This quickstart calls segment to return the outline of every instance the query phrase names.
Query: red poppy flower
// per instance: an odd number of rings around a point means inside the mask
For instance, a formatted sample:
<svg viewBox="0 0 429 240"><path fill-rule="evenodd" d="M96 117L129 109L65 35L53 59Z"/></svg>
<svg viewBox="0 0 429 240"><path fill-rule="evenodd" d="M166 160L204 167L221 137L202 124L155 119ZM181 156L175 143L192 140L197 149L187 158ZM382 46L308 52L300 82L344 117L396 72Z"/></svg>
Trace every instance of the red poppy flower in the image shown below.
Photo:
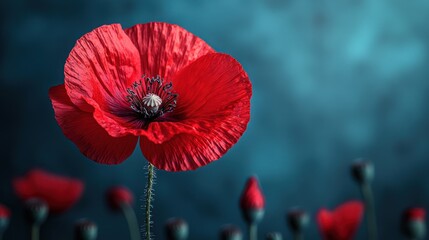
<svg viewBox="0 0 429 240"><path fill-rule="evenodd" d="M50 212L60 213L68 209L79 200L83 192L84 184L79 180L52 174L39 169L29 171L26 176L13 179L13 186L16 193L23 201L33 198L43 199L48 204Z"/></svg>
<svg viewBox="0 0 429 240"><path fill-rule="evenodd" d="M66 136L75 143L83 154L96 162L108 164L119 164L131 155L139 138L142 153L155 167L170 171L182 171L195 169L218 159L236 143L246 129L250 114L251 82L240 64L229 55L217 53L205 42L179 26L165 23L149 23L139 25L123 30L119 24L107 25L98 28L80 38L71 52L65 64L65 84L51 88L49 92L57 121Z"/></svg>
<svg viewBox="0 0 429 240"><path fill-rule="evenodd" d="M116 210L121 208L121 204L126 204L130 205L134 202L134 198L133 194L128 188L120 186L116 186L118 187L113 187L108 190L106 194L108 204L112 209Z"/></svg>
<svg viewBox="0 0 429 240"><path fill-rule="evenodd" d="M245 188L241 196L240 202L240 206L243 210L252 209L263 209L265 205L265 202L264 197L258 183L258 181L256 177L253 176L248 179Z"/></svg>
<svg viewBox="0 0 429 240"><path fill-rule="evenodd" d="M403 219L407 221L424 221L425 219L426 212L425 209L416 207L412 208L410 208L404 211L403 215Z"/></svg>
<svg viewBox="0 0 429 240"><path fill-rule="evenodd" d="M325 240L351 240L355 234L361 221L363 214L364 207L362 203L358 201L350 201L338 207L332 212L325 209L320 210L317 215L317 220L321 234Z"/></svg>
<svg viewBox="0 0 429 240"><path fill-rule="evenodd" d="M0 205L0 218L7 219L9 218L11 214L10 215L10 210L5 206L1 204Z"/></svg>

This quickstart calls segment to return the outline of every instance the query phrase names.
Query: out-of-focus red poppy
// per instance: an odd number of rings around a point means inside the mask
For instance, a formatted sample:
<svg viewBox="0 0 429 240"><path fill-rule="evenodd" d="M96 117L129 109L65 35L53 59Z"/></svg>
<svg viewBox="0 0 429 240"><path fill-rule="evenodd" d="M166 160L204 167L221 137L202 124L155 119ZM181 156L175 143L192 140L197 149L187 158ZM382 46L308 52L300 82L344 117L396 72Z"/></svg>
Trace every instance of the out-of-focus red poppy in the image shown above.
<svg viewBox="0 0 429 240"><path fill-rule="evenodd" d="M169 171L179 171L192 170L205 165L221 157L237 142L247 127L250 116L251 85L248 76L239 63L229 55L217 53L205 42L191 33L176 25L156 22L136 25L130 28L123 30L119 24L107 25L98 28L80 38L72 50L65 64L65 84L51 88L49 92L57 121L66 136L75 143L85 156L99 163L118 164L131 155L139 139L142 153L155 167Z"/></svg>
<svg viewBox="0 0 429 240"><path fill-rule="evenodd" d="M16 193L23 201L33 198L43 199L49 205L49 211L55 213L60 213L68 209L78 201L82 194L84 186L83 182L79 180L53 174L40 169L35 169L30 171L23 177L18 177L13 180L13 186Z"/></svg>
<svg viewBox="0 0 429 240"><path fill-rule="evenodd" d="M322 237L326 240L351 240L355 234L360 224L363 215L364 205L359 201L351 201L341 205L331 212L331 211L324 209L320 210L317 215L317 220Z"/></svg>
<svg viewBox="0 0 429 240"><path fill-rule="evenodd" d="M1 204L0 205L0 218L8 219L9 218L11 214L9 209L5 206Z"/></svg>
<svg viewBox="0 0 429 240"><path fill-rule="evenodd" d="M125 204L130 205L133 203L134 199L133 193L127 188L122 186L117 186L109 189L106 194L107 201L109 205L112 209L117 210L121 208L121 204Z"/></svg>
<svg viewBox="0 0 429 240"><path fill-rule="evenodd" d="M410 221L425 221L425 217L426 213L425 209L416 207L412 208L410 208L404 211L403 216L403 220Z"/></svg>
<svg viewBox="0 0 429 240"><path fill-rule="evenodd" d="M243 210L252 209L263 209L265 205L265 200L262 192L259 186L258 181L256 177L252 176L248 180L241 196L240 202L240 206Z"/></svg>

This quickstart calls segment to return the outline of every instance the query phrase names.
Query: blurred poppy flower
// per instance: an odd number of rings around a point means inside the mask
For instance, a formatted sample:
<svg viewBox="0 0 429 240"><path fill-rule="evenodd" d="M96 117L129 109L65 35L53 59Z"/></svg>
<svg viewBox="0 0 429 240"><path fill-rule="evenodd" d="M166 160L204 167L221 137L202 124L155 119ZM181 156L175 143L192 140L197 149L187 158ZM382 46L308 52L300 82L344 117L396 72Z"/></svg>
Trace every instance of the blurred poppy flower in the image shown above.
<svg viewBox="0 0 429 240"><path fill-rule="evenodd" d="M24 177L18 177L13 180L13 186L17 195L24 201L34 198L41 199L47 203L50 211L54 213L60 213L68 209L79 200L83 192L84 184L79 180L57 175L38 169L30 170Z"/></svg>
<svg viewBox="0 0 429 240"><path fill-rule="evenodd" d="M401 224L401 228L403 233L410 239L424 239L426 234L426 224L425 217L426 213L425 209L416 207L414 207L405 210L402 215Z"/></svg>
<svg viewBox="0 0 429 240"><path fill-rule="evenodd" d="M121 186L117 186L109 189L106 194L108 204L113 210L117 210L121 209L121 205L124 204L128 205L132 205L134 198L133 194L128 188Z"/></svg>
<svg viewBox="0 0 429 240"><path fill-rule="evenodd" d="M341 205L331 212L325 209L320 210L317 215L317 220L323 239L328 240L348 240L352 239L356 232L362 219L364 207L360 201L351 201Z"/></svg>
<svg viewBox="0 0 429 240"><path fill-rule="evenodd" d="M0 205L0 218L9 218L11 214L9 209L5 206L1 204Z"/></svg>
<svg viewBox="0 0 429 240"><path fill-rule="evenodd" d="M263 209L265 205L265 202L264 197L258 183L257 177L253 176L248 179L248 180L241 196L240 203L240 207L243 209Z"/></svg>
<svg viewBox="0 0 429 240"><path fill-rule="evenodd" d="M258 183L258 179L254 176L253 176L248 179L240 199L240 205L242 212L244 218L248 224L253 224L258 222L262 220L264 214L265 200L262 192L260 188Z"/></svg>
<svg viewBox="0 0 429 240"><path fill-rule="evenodd" d="M80 38L70 53L65 65L65 84L50 88L49 93L57 121L66 137L75 143L85 156L99 163L118 164L131 155L139 139L142 153L155 167L169 171L182 171L195 169L218 159L236 143L246 129L250 114L251 85L248 76L239 63L229 55L217 53L205 42L191 33L176 25L155 22L155 23L140 24L124 30L117 24L107 25L97 28Z"/></svg>
<svg viewBox="0 0 429 240"><path fill-rule="evenodd" d="M0 205L0 239L2 239L2 237L3 233L8 226L9 224L9 219L11 215L10 210L5 206L1 204Z"/></svg>

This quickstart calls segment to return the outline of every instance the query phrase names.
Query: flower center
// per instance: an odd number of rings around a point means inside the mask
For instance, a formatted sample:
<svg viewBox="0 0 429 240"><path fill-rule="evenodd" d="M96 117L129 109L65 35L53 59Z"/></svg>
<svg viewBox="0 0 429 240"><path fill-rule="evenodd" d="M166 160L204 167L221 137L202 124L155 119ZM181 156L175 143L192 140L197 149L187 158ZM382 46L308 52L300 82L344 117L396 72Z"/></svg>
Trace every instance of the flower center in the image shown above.
<svg viewBox="0 0 429 240"><path fill-rule="evenodd" d="M144 77L138 81L133 83L131 87L127 89L127 94L126 98L128 103L130 103L130 108L137 114L139 119L144 120L146 124L160 117L165 114L173 111L177 103L177 99L178 95L172 91L172 83L170 82L164 85L164 80L158 76L153 78Z"/></svg>

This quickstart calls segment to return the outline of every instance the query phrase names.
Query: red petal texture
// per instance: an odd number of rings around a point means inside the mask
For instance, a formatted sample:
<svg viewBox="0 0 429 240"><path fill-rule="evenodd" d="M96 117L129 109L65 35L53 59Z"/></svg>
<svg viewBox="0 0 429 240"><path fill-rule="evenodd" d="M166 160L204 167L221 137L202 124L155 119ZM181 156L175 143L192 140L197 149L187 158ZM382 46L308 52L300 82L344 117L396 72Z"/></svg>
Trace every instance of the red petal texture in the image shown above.
<svg viewBox="0 0 429 240"><path fill-rule="evenodd" d="M328 240L351 240L355 234L358 228L362 218L364 208L363 204L359 201L351 201L341 205L332 212L325 209L321 209L317 215L317 220L323 239Z"/></svg>
<svg viewBox="0 0 429 240"><path fill-rule="evenodd" d="M245 131L250 118L250 100L252 92L251 85L248 77L238 62L226 54L213 53L203 56L180 71L172 77L173 84L179 96L176 109L168 116L178 122L154 122L149 125L148 131L152 136L145 135L141 137L140 144L143 155L157 168L169 171L183 171L196 169L218 159L223 155L235 144Z"/></svg>
<svg viewBox="0 0 429 240"><path fill-rule="evenodd" d="M9 218L11 214L9 209L5 206L1 204L0 205L0 218Z"/></svg>
<svg viewBox="0 0 429 240"><path fill-rule="evenodd" d="M107 201L112 209L116 210L121 208L121 204L125 204L132 205L134 198L133 194L128 188L121 186L116 186L118 187L113 187L108 190L106 195Z"/></svg>
<svg viewBox="0 0 429 240"><path fill-rule="evenodd" d="M92 113L82 111L72 103L66 92L63 84L50 89L49 93L55 113L55 117L65 136L67 137L76 144L81 152L88 158L100 163L111 164L116 164L120 163L130 156L134 150L137 143L138 137L133 136L117 137L112 137L95 120Z"/></svg>
<svg viewBox="0 0 429 240"><path fill-rule="evenodd" d="M244 190L241 196L240 203L240 207L245 210L250 209L263 209L265 205L265 202L264 197L258 183L258 181L256 177L250 177L247 182Z"/></svg>
<svg viewBox="0 0 429 240"><path fill-rule="evenodd" d="M23 201L33 198L38 198L43 200L48 204L50 212L57 213L61 213L68 209L78 201L82 194L84 186L83 182L79 180L57 175L38 169L34 169L27 173L26 177L15 178L13 181L13 186L16 193Z"/></svg>
<svg viewBox="0 0 429 240"><path fill-rule="evenodd" d="M125 96L122 95L131 84L141 78L139 53L134 45L122 29L119 24L112 24L99 27L88 33L79 39L67 58L66 63L64 68L66 89L71 101L76 105L83 110L88 110L84 100L96 108L100 107L107 111L109 102L116 98Z"/></svg>
<svg viewBox="0 0 429 240"><path fill-rule="evenodd" d="M141 59L141 69L142 73L151 76L159 75L169 81L170 77L176 72L198 58L214 51L209 45L199 38L181 27L177 25L159 22L151 22L153 23L139 24L125 30L128 35L139 51Z"/></svg>
<svg viewBox="0 0 429 240"><path fill-rule="evenodd" d="M424 221L425 219L426 212L425 209L421 208L414 207L416 208L410 208L406 210L403 214L403 218L409 221L413 220Z"/></svg>

